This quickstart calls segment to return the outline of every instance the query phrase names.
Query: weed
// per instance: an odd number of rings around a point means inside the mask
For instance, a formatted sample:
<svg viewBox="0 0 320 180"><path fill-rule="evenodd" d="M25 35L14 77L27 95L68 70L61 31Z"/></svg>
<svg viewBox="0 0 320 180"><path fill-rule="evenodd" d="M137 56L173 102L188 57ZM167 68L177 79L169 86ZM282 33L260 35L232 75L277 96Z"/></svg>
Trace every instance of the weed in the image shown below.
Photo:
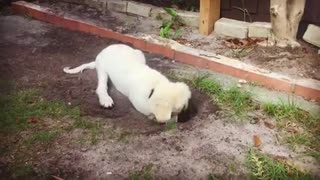
<svg viewBox="0 0 320 180"><path fill-rule="evenodd" d="M148 165L144 167L142 171L132 173L131 175L131 179L134 180L149 180L154 179L152 173L153 164L148 164Z"/></svg>
<svg viewBox="0 0 320 180"><path fill-rule="evenodd" d="M1 119L0 124L0 133L7 133L14 132L25 129L29 125L27 120L31 118L42 118L47 117L58 118L66 116L70 116L72 118L77 118L80 116L80 112L78 108L72 108L68 106L62 102L58 101L47 101L39 96L39 91L32 89L27 90L21 90L12 94L5 96L0 96L0 115Z"/></svg>
<svg viewBox="0 0 320 180"><path fill-rule="evenodd" d="M163 20L162 27L161 25L160 32L160 36L164 38L175 39L182 35L182 31L179 27L182 23L180 22L179 17L175 9L171 8L164 8L165 12L171 16L171 19L169 20Z"/></svg>
<svg viewBox="0 0 320 180"><path fill-rule="evenodd" d="M177 122L172 120L168 122L167 122L165 126L165 130L168 131L175 129L177 129Z"/></svg>
<svg viewBox="0 0 320 180"><path fill-rule="evenodd" d="M277 180L290 179L312 179L311 175L305 173L300 171L294 167L290 166L289 165L276 160L274 160L267 156L261 153L256 150L251 149L249 152L247 159L247 163L249 168L251 172L251 179L273 179Z"/></svg>

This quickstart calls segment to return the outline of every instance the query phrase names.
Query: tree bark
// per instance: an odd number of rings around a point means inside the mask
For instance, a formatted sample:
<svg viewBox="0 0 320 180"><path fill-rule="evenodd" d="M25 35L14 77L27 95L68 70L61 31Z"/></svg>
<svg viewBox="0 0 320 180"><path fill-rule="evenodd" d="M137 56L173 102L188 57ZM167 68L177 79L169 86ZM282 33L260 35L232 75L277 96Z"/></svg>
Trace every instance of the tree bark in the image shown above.
<svg viewBox="0 0 320 180"><path fill-rule="evenodd" d="M288 47L286 46L296 47L300 46L296 39L297 34L299 25L304 12L305 2L307 0L271 0L270 5L270 9L272 29L272 36L269 42L271 45L275 45L281 47Z"/></svg>

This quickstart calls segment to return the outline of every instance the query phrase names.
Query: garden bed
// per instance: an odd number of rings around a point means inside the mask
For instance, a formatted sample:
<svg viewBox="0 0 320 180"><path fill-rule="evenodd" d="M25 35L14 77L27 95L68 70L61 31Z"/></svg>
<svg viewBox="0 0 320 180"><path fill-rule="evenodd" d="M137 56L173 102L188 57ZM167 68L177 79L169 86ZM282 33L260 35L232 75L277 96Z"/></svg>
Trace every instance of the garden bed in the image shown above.
<svg viewBox="0 0 320 180"><path fill-rule="evenodd" d="M320 64L318 52L318 49L302 41L298 41L303 45L297 49L272 47L262 47L257 45L257 42L261 41L261 39L250 39L250 38L242 40L219 36L213 33L209 36L204 36L200 35L197 28L183 26L181 35L174 40L186 46L194 48L236 59L249 65L252 65L265 70L270 73L272 72L289 77L293 79L309 79L320 80ZM69 4L69 3L46 1L41 1L40 5L56 10L57 13L68 14L72 16L75 16L81 19L84 18L97 24L114 30L122 33L135 35L136 34L142 34L159 35L160 29L162 22L150 18L131 16L119 13L106 11L106 15L99 11L83 5Z"/></svg>

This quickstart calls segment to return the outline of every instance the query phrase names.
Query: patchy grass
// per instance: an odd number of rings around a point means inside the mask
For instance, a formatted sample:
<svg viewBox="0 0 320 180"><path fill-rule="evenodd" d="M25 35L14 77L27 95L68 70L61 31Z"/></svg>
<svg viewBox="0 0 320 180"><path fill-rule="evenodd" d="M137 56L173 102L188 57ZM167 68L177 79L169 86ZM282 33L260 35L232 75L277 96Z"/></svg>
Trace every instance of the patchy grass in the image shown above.
<svg viewBox="0 0 320 180"><path fill-rule="evenodd" d="M297 134L292 134L287 137L286 138L286 142L289 143L292 149L296 149L298 145L301 145L310 146L312 143L311 137L305 133L295 133Z"/></svg>
<svg viewBox="0 0 320 180"><path fill-rule="evenodd" d="M273 117L277 120L278 128L283 128L285 131L285 124L289 122L293 122L304 129L304 133L292 134L286 135L285 142L288 143L291 148L296 149L298 146L303 145L308 147L306 153L314 157L319 160L320 145L319 141L320 137L320 114L319 117L312 116L307 112L301 109L293 100L289 98L287 104L282 100L278 103L265 103L260 105L252 100L251 94L246 91L244 91L237 87L233 87L228 89L223 89L220 83L213 79L210 79L204 76L194 78L193 80L190 80L178 77L175 73L168 71L170 72L166 73L168 77L172 79L186 82L190 84L209 95L216 101L222 105L228 107L233 110L234 114L241 118L245 117L249 111L261 109L268 115Z"/></svg>
<svg viewBox="0 0 320 180"><path fill-rule="evenodd" d="M295 150L302 145L307 147L305 151L306 151L306 154L311 156L315 158L316 160L320 161L320 146L319 139L314 135L306 133L293 133L284 138L287 144L288 143L290 148L294 150Z"/></svg>
<svg viewBox="0 0 320 180"><path fill-rule="evenodd" d="M30 145L34 144L38 142L43 144L47 144L51 142L59 135L59 131L57 130L53 130L55 131L44 131L36 132L30 137L32 138L27 139L26 142L29 146Z"/></svg>
<svg viewBox="0 0 320 180"><path fill-rule="evenodd" d="M204 77L198 77L194 79L193 78L192 83L193 85L202 91L213 97L215 100L231 108L237 116L245 116L247 112L251 110L254 106L250 93L246 91L244 91L237 87L232 87L228 89L223 89L223 88L217 81Z"/></svg>
<svg viewBox="0 0 320 180"><path fill-rule="evenodd" d="M291 148L295 150L301 145L307 146L308 148L307 152L319 161L319 156L320 146L319 140L320 138L320 118L313 116L309 113L299 108L299 107L294 101L289 99L287 104L282 101L278 104L272 103L266 103L262 105L263 110L269 115L275 118L278 122L279 127L283 127L285 128L284 124L289 121L296 123L303 128L305 132L301 133L292 133L288 135L285 139L286 143L288 143Z"/></svg>
<svg viewBox="0 0 320 180"><path fill-rule="evenodd" d="M39 91L32 89L27 90L21 90L12 94L5 96L0 97L0 116L3 118L0 122L0 133L10 133L19 131L24 129L29 126L28 119L33 118L41 119L46 117L57 118L68 116L72 118L76 118L80 117L80 112L79 108L72 108L68 106L62 102L58 101L48 101L41 98Z"/></svg>
<svg viewBox="0 0 320 180"><path fill-rule="evenodd" d="M133 172L131 175L131 179L134 180L149 180L154 179L153 176L152 167L153 169L153 164L148 164L148 165L144 167L141 171Z"/></svg>
<svg viewBox="0 0 320 180"><path fill-rule="evenodd" d="M280 103L274 104L276 103L266 103L262 105L263 110L269 115L273 116L274 117L279 121L286 119L305 122L306 119L309 119L308 114L297 106L297 105L294 101L290 101L289 99L289 103L285 104L283 100L281 100Z"/></svg>
<svg viewBox="0 0 320 180"><path fill-rule="evenodd" d="M14 172L13 177L15 179L23 179L29 177L35 173L33 167L30 165L26 164L22 164L20 165L19 165L11 167L11 171Z"/></svg>
<svg viewBox="0 0 320 180"><path fill-rule="evenodd" d="M73 127L76 128L85 129L83 130L88 130L90 134L90 140L92 145L97 144L100 136L103 132L102 124L100 122L92 120L92 121L83 118L79 118L75 120L74 125Z"/></svg>
<svg viewBox="0 0 320 180"><path fill-rule="evenodd" d="M116 137L117 141L121 142L126 144L130 142L131 139L135 136L137 135L131 132L125 131L122 132L122 130L120 133L116 134Z"/></svg>
<svg viewBox="0 0 320 180"><path fill-rule="evenodd" d="M249 168L251 172L251 179L276 179L280 180L287 179L302 179L306 180L309 179L313 179L312 176L306 173L300 171L294 167L290 166L289 165L279 161L273 159L257 151L252 149L249 153L247 159L247 163Z"/></svg>
<svg viewBox="0 0 320 180"><path fill-rule="evenodd" d="M213 174L209 174L207 178L207 180L217 180L220 179Z"/></svg>
<svg viewBox="0 0 320 180"><path fill-rule="evenodd" d="M269 115L275 118L280 124L287 120L294 122L299 123L306 127L306 129L314 134L320 134L320 118L318 117L311 116L310 113L307 112L299 108L297 104L292 100L290 101L289 99L289 103L285 104L282 100L279 104L273 103L266 103L262 105L263 110Z"/></svg>

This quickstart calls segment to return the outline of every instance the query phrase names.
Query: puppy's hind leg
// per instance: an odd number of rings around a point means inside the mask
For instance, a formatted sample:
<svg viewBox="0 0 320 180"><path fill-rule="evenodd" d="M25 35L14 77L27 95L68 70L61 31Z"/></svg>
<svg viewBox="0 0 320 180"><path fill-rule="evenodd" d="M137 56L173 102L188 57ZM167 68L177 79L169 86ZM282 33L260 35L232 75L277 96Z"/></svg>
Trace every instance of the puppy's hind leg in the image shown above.
<svg viewBox="0 0 320 180"><path fill-rule="evenodd" d="M108 82L108 74L106 72L99 68L97 68L98 85L97 86L96 93L99 99L100 105L106 108L110 108L112 107L114 103L112 99L109 95L107 91L108 91L107 80Z"/></svg>

